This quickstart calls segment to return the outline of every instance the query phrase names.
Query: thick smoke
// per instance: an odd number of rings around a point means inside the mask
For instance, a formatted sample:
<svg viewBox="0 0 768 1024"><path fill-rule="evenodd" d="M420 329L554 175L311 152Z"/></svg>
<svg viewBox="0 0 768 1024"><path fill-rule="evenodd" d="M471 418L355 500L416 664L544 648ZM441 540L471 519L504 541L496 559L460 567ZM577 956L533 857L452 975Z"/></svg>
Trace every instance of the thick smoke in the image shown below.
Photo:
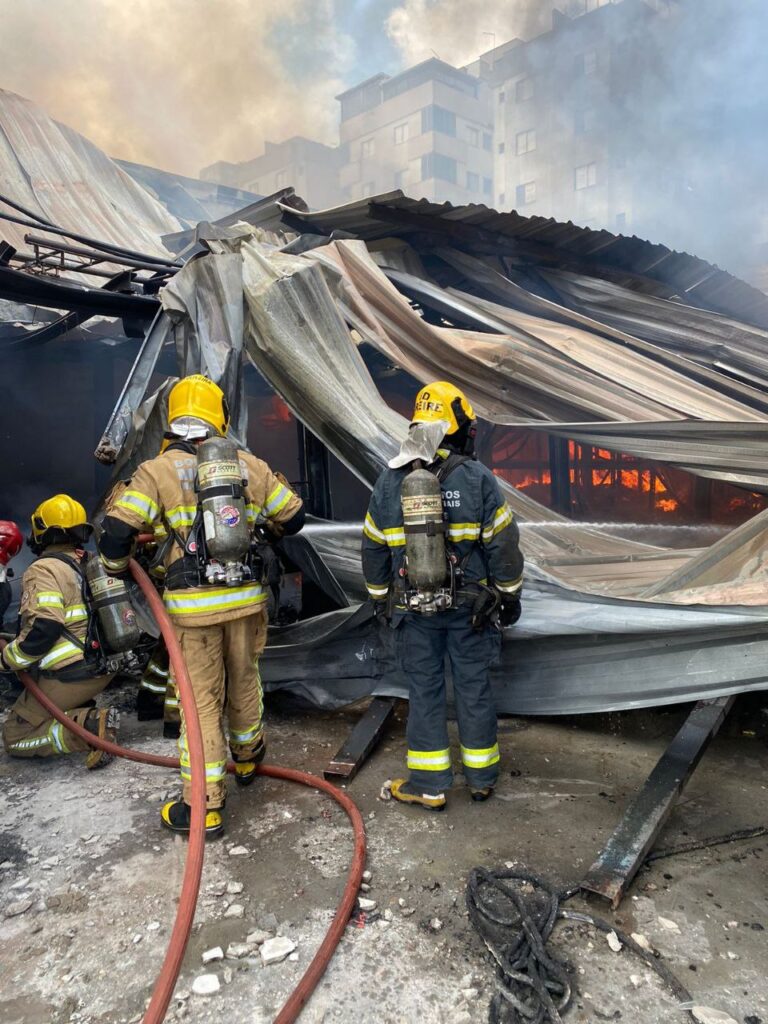
<svg viewBox="0 0 768 1024"><path fill-rule="evenodd" d="M555 0L404 0L390 14L386 22L387 32L402 55L404 67L435 56L459 66L470 63L482 53L513 38L526 39L549 28Z"/></svg>
<svg viewBox="0 0 768 1024"><path fill-rule="evenodd" d="M279 140L301 133L333 143L338 117L334 95L342 89L353 44L334 24L334 0L130 0L0 0L0 85L33 99L56 119L71 125L112 155L194 175L205 165L217 159L243 160L259 154L265 138Z"/></svg>

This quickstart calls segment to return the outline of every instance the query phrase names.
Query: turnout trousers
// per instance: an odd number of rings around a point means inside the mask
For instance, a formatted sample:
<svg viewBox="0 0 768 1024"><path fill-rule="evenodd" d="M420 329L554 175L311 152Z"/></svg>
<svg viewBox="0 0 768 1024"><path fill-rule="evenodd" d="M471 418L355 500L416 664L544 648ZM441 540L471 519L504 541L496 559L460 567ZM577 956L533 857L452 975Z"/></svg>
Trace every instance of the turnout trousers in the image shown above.
<svg viewBox="0 0 768 1024"><path fill-rule="evenodd" d="M263 699L258 659L266 644L267 618L265 609L259 607L254 614L206 626L174 625L189 673L201 727L205 759L207 804L209 810L224 807L226 795L227 740L224 729L225 713L229 727L229 748L235 761L244 762L250 761L263 739L262 717ZM184 802L191 802L191 773L185 721L182 711L179 746Z"/></svg>
<svg viewBox="0 0 768 1024"><path fill-rule="evenodd" d="M499 749L497 742L497 721L489 674L490 667L497 659L500 646L500 634L491 625L478 632L471 628L469 610L459 608L427 616L408 612L397 630L400 635L396 641L400 654L401 666L409 681L409 708L407 726L407 762L411 783L425 792L440 792L451 786L453 779L447 727L446 658L450 664L461 749L461 759L467 783L474 788L494 786L498 776Z"/></svg>
<svg viewBox="0 0 768 1024"><path fill-rule="evenodd" d="M3 741L8 754L15 757L47 757L92 750L87 744L49 716L47 712L25 689L11 709L3 727ZM42 677L37 681L42 692L77 723L83 725L89 712L95 705L94 698L106 688L113 676L107 675L76 682L66 682Z"/></svg>

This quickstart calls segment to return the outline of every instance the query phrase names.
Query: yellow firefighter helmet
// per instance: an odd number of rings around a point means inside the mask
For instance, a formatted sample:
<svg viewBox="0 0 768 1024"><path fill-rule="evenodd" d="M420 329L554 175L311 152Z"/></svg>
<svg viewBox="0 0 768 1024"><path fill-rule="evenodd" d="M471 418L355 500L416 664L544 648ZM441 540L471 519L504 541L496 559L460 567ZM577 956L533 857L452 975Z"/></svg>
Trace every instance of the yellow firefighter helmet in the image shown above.
<svg viewBox="0 0 768 1024"><path fill-rule="evenodd" d="M450 425L446 433L447 437L454 434L460 429L461 424L457 418L456 411L454 404L458 400L460 408L467 420L474 421L476 417L473 408L464 394L450 382L439 381L428 384L418 392L415 402L414 411L411 422L434 422L440 420L446 420Z"/></svg>
<svg viewBox="0 0 768 1024"><path fill-rule="evenodd" d="M221 436L226 435L229 425L229 411L224 393L218 385L204 375L196 374L181 379L174 385L169 395L168 419L171 425L175 420L185 417L190 417L201 420L212 427Z"/></svg>
<svg viewBox="0 0 768 1024"><path fill-rule="evenodd" d="M78 527L84 527L88 526L86 512L82 504L66 494L58 494L42 502L33 512L31 518L32 536L35 542L39 542L49 530L68 531Z"/></svg>

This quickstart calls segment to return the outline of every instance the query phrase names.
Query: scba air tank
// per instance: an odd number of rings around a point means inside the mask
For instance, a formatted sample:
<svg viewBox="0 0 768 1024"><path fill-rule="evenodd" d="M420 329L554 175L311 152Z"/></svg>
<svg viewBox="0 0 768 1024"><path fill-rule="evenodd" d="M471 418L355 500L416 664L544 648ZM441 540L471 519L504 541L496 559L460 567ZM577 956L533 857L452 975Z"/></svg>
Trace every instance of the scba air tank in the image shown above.
<svg viewBox="0 0 768 1024"><path fill-rule="evenodd" d="M445 543L445 530L440 482L434 474L423 468L416 468L403 479L401 491L401 501L404 525L408 594L408 607L428 614L450 606L450 592L444 589L448 581L448 566Z"/></svg>
<svg viewBox="0 0 768 1024"><path fill-rule="evenodd" d="M125 582L111 575L98 557L88 557L85 566L85 574L92 600L92 610L97 615L100 629L109 652L120 653L131 651L137 646L141 638L141 633Z"/></svg>
<svg viewBox="0 0 768 1024"><path fill-rule="evenodd" d="M200 443L197 453L197 469L199 500L202 516L207 558L206 577L209 582L236 585L248 575L245 563L249 552L250 536L244 495L242 474L236 445L227 438L213 437Z"/></svg>

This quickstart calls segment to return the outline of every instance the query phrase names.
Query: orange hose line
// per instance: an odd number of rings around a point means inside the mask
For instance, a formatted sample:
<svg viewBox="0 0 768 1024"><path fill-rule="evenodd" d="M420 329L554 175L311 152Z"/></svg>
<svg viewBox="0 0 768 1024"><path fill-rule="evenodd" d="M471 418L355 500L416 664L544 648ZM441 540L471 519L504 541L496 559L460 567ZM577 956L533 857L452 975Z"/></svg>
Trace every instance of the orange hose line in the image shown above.
<svg viewBox="0 0 768 1024"><path fill-rule="evenodd" d="M184 714L192 765L193 800L201 795L195 790L202 790L202 801L198 813L199 842L195 842L196 807L192 805L190 839L178 909L165 958L142 1024L162 1024L178 977L191 929L200 885L205 841L205 772L199 721L188 674L174 630L161 599L148 577L136 563L131 561L131 572L147 598L167 644ZM342 791L318 776L279 766L260 765L258 774L300 784L323 791L340 805L349 818L354 833L354 850L344 890L332 922L309 966L275 1019L274 1024L293 1024L323 975L343 934L355 905L366 860L366 839L363 819L355 803ZM66 715L43 693L28 673L19 672L19 679L49 714L90 745L118 757L162 767L179 768L178 758L141 752L96 737ZM202 770L196 771L190 719L184 694L184 682L188 684L187 702L192 706L192 719L197 726ZM228 762L227 770L234 773L234 763ZM5 643L0 639L0 650Z"/></svg>

